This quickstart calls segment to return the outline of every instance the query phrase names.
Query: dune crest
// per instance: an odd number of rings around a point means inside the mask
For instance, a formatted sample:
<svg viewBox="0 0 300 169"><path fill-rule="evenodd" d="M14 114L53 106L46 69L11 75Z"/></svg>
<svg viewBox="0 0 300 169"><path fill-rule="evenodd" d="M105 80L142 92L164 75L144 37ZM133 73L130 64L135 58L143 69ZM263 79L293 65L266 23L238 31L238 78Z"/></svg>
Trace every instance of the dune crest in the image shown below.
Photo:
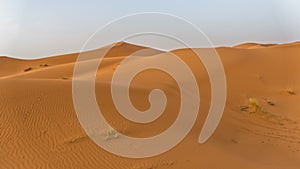
<svg viewBox="0 0 300 169"><path fill-rule="evenodd" d="M283 44L267 44L251 43L246 43L234 46L233 47L233 48L242 49L259 49L263 48L276 47L283 47L296 46L300 45L300 42L291 42L293 43Z"/></svg>

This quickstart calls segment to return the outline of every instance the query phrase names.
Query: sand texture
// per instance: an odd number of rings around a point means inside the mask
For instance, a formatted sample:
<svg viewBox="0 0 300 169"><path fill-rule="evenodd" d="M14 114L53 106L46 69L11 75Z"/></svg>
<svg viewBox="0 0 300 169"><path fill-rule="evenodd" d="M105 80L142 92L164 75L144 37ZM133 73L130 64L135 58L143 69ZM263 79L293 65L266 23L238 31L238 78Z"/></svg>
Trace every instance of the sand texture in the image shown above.
<svg viewBox="0 0 300 169"><path fill-rule="evenodd" d="M213 136L204 144L198 144L198 138L209 109L211 97L209 78L204 67L190 49L183 49L171 51L179 56L192 70L198 82L201 95L200 109L196 123L186 138L178 145L168 152L155 157L144 159L132 159L119 157L108 152L99 147L87 136L79 123L74 108L72 97L72 78L75 64L78 54L70 54L35 60L22 60L5 57L0 57L0 168L22 168L26 169L41 168L51 168L66 169L70 168L99 169L198 169L202 168L211 169L254 169L300 169L300 43L264 45L249 43L231 47L221 47L216 49L223 63L227 79L227 101L222 121ZM133 52L148 48L120 42L116 44L104 59L99 68L96 78L96 94L98 103L106 118L115 129L127 135L137 137L147 137L155 135L163 131L171 125L176 118L180 103L179 90L177 85L173 78L167 74L157 70L150 70L139 73L132 82L130 89L132 103L138 110L145 110L149 108L148 95L151 90L158 88L163 90L167 97L168 101L164 114L157 120L151 123L143 125L126 120L119 114L114 106L110 92L112 75L121 61ZM140 56L145 60L162 57L168 53L152 49L148 50L147 56ZM85 62L93 62L92 59Z"/></svg>

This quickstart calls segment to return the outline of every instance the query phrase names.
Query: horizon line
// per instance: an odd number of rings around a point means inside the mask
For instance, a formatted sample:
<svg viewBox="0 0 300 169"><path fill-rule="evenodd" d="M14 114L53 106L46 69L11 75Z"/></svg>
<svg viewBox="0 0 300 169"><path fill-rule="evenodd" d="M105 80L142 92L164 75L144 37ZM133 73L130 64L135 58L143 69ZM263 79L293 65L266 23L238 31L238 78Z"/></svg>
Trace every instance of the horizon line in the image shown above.
<svg viewBox="0 0 300 169"><path fill-rule="evenodd" d="M92 49L84 51L71 51L64 53L56 53L45 56L36 57L28 58L24 58L21 56L16 56L4 54L0 54L0 58L8 58L20 60L36 60L41 59L48 58L65 55L78 54L83 52L87 52L97 50L105 47L111 45L120 43L121 44L127 44L142 47L158 50L164 52L170 52L178 50L188 49L192 49L190 48L175 48L171 50L165 50L155 47L145 45L137 44L125 41L120 41L118 42L117 42L106 45ZM250 48L238 48L238 46L247 45L247 44L258 45L264 46L264 48L272 47L280 45L287 45L296 44L300 44L300 40L295 40L297 41L293 41L281 43L268 43L260 42L248 41L240 43L238 43L234 45L227 45L229 46L223 45L211 47L193 47L193 49L207 49L212 48L216 49L221 48L226 48L245 49L252 49Z"/></svg>

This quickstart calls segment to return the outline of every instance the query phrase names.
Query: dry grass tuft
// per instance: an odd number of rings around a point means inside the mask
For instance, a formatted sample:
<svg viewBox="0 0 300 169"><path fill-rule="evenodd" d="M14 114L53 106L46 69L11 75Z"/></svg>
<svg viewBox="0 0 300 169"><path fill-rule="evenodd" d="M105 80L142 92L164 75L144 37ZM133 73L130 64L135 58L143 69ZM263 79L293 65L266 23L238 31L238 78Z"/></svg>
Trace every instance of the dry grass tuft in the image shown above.
<svg viewBox="0 0 300 169"><path fill-rule="evenodd" d="M255 98L249 98L248 101L248 105L250 109L250 113L256 113L261 111L262 110L260 105L257 99Z"/></svg>
<svg viewBox="0 0 300 169"><path fill-rule="evenodd" d="M117 131L111 127L110 126L106 132L105 140L109 140L118 138L118 136L119 136Z"/></svg>

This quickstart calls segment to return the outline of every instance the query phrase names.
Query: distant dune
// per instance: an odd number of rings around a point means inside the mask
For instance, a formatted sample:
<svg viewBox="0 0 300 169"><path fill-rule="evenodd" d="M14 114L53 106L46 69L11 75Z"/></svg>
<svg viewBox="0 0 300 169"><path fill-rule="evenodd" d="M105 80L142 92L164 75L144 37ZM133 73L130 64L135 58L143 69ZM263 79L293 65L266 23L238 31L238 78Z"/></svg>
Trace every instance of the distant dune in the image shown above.
<svg viewBox="0 0 300 169"><path fill-rule="evenodd" d="M0 57L0 158L0 168L51 168L65 169L69 168L134 169L197 169L201 168L218 169L232 169L236 168L251 169L255 168L260 169L299 169L300 165L300 54L300 42L287 44L263 44L249 43L231 47L222 47L216 49L223 63L227 79L227 100L224 115L220 125L210 140L204 144L199 144L197 141L210 105L210 83L205 68L190 49L183 49L171 51L180 57L191 68L198 82L201 95L201 100L199 114L194 127L185 139L177 146L171 150L156 157L145 159L131 159L123 158L113 155L99 147L89 139L81 127L78 120L74 109L72 97L72 82L74 66L78 56L77 53L34 60L23 60L6 57ZM180 103L180 97L179 89L174 79L165 73L155 70L149 70L140 74L134 79L130 90L133 104L140 110L145 110L149 107L148 94L153 88L159 88L165 91L168 101L164 114L157 120L149 124L139 124L127 121L119 114L114 106L110 92L112 75L122 60L131 54L142 49L148 49L146 53L141 54L144 60L165 56L169 53L131 44L121 42L116 44L106 56L100 66L96 79L96 92L97 100L106 118L115 129L130 136L141 137L146 137L160 133L170 126L176 118ZM93 54L104 47L87 53ZM86 63L95 61L87 59Z"/></svg>
<svg viewBox="0 0 300 169"><path fill-rule="evenodd" d="M261 48L276 47L291 46L296 46L300 45L300 42L293 42L295 43L283 44L266 44L250 43L246 43L235 46L232 48L247 49L254 49Z"/></svg>

